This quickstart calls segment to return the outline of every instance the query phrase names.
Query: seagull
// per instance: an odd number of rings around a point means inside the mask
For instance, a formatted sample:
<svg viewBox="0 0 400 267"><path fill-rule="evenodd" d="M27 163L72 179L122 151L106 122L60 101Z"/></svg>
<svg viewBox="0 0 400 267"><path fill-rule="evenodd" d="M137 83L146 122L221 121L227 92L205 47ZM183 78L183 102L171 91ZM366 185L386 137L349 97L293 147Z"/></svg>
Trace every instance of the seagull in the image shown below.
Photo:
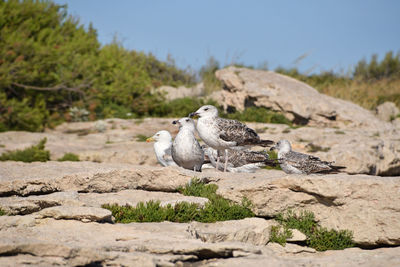
<svg viewBox="0 0 400 267"><path fill-rule="evenodd" d="M257 133L252 129L248 127L244 124L238 121L234 120L225 119L218 117L218 109L211 105L205 105L198 109L196 112L189 114L189 117L199 116L197 124L197 130L202 140L208 145L218 151L217 163L219 164L220 154L224 153L225 159L224 171L226 171L228 162L228 148L233 148L258 145L265 147L275 143L270 140L261 140Z"/></svg>
<svg viewBox="0 0 400 267"><path fill-rule="evenodd" d="M154 149L158 162L163 166L177 166L177 165L172 158L171 152L172 140L171 134L169 132L165 130L160 130L162 131L159 131L151 137L147 138L145 142L150 142L155 141L154 145Z"/></svg>
<svg viewBox="0 0 400 267"><path fill-rule="evenodd" d="M180 166L184 168L200 172L204 161L204 152L200 146L199 142L196 139L194 134L195 132L195 128L194 121L189 118L185 117L178 120L173 121L173 124L179 124L179 131L172 145L171 151L173 160Z"/></svg>
<svg viewBox="0 0 400 267"><path fill-rule="evenodd" d="M336 166L332 165L334 162L321 161L319 158L314 156L292 151L291 145L288 140L280 140L276 145L269 150L278 149L278 160L282 169L285 173L292 174L300 174L321 173L326 173L337 172L346 167L340 166Z"/></svg>
<svg viewBox="0 0 400 267"><path fill-rule="evenodd" d="M245 150L230 150L228 162L227 171L232 172L253 173L262 167L267 166L275 166L277 163L273 160L269 159L269 155L264 153L255 151ZM219 170L223 170L224 166L221 164L217 165L217 157L218 153L217 150L207 146L202 146L203 150L208 157L212 165Z"/></svg>

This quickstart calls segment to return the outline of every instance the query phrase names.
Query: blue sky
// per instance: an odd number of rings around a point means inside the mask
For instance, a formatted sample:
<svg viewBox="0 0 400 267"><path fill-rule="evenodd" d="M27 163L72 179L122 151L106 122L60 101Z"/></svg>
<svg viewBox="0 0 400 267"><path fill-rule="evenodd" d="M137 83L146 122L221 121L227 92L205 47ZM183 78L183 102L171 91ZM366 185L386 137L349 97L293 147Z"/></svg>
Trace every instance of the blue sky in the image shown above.
<svg viewBox="0 0 400 267"><path fill-rule="evenodd" d="M212 55L223 65L234 63L257 66L267 62L269 70L279 66L288 67L297 67L302 71L307 73L325 70L332 70L336 72L346 72L362 58L370 58L375 52L381 59L387 51L400 52L400 0L284 0L278 1L198 0L151 0L147 1L125 0L56 0L55 3L68 4L68 13L80 18L81 23L88 25L91 21L98 32L99 41L103 44L110 43L116 35L125 48L152 53L164 61L170 53L180 68L189 66L197 71Z"/></svg>

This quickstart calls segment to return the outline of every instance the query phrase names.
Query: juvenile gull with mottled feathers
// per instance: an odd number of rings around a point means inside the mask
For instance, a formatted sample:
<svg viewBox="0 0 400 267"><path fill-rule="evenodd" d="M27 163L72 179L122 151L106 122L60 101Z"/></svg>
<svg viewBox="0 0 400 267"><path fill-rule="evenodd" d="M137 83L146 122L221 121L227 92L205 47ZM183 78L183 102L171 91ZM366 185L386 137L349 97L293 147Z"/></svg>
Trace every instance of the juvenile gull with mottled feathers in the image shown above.
<svg viewBox="0 0 400 267"><path fill-rule="evenodd" d="M332 165L334 162L323 161L317 157L293 151L292 150L290 142L287 140L280 140L276 145L276 146L271 148L271 150L278 149L278 160L282 169L285 173L292 174L299 174L322 173L332 173L337 172L346 167Z"/></svg>

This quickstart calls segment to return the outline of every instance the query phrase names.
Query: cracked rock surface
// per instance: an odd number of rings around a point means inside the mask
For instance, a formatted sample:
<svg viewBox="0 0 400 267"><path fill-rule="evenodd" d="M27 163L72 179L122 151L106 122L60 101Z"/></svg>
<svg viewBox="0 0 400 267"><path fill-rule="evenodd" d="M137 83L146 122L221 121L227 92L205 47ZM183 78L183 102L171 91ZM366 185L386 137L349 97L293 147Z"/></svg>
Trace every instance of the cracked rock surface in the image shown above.
<svg viewBox="0 0 400 267"><path fill-rule="evenodd" d="M82 162L49 162L43 163L0 162L0 208L13 216L0 216L0 266L28 265L35 266L80 266L90 264L118 266L240 266L333 266L337 265L352 266L395 266L400 264L400 179L396 177L384 177L340 174L332 175L286 175L281 171L261 170L253 174L223 173L210 169L197 173L175 167L167 168L126 164ZM140 201L160 201L161 205L174 204L183 201L204 205L208 200L204 198L184 196L176 192L177 188L189 182L194 177L219 185L217 193L228 199L240 203L243 197L247 197L253 204L252 209L258 217L240 220L211 223L175 223L171 222L116 224L109 211L100 207L104 204L136 205ZM313 211L321 225L329 228L353 230L356 247L339 251L318 252L304 245L304 237L298 232L285 247L269 242L270 228L278 223L271 218L288 209Z"/></svg>

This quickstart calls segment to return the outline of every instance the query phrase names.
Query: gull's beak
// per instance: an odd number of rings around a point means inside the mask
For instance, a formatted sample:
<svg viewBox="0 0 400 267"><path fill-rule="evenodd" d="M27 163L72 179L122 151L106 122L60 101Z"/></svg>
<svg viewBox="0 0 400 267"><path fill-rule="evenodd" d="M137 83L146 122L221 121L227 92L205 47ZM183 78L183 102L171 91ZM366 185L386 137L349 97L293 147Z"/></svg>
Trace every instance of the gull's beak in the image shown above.
<svg viewBox="0 0 400 267"><path fill-rule="evenodd" d="M196 112L192 112L194 113L190 113L189 116L191 118L196 117L194 116L198 116L198 113Z"/></svg>
<svg viewBox="0 0 400 267"><path fill-rule="evenodd" d="M177 124L178 122L179 121L175 120L171 123L173 124Z"/></svg>
<svg viewBox="0 0 400 267"><path fill-rule="evenodd" d="M276 150L276 147L274 146L273 145L270 149L270 151L272 151Z"/></svg>
<svg viewBox="0 0 400 267"><path fill-rule="evenodd" d="M152 137L150 137L146 139L146 142L153 142L154 140L154 138Z"/></svg>

